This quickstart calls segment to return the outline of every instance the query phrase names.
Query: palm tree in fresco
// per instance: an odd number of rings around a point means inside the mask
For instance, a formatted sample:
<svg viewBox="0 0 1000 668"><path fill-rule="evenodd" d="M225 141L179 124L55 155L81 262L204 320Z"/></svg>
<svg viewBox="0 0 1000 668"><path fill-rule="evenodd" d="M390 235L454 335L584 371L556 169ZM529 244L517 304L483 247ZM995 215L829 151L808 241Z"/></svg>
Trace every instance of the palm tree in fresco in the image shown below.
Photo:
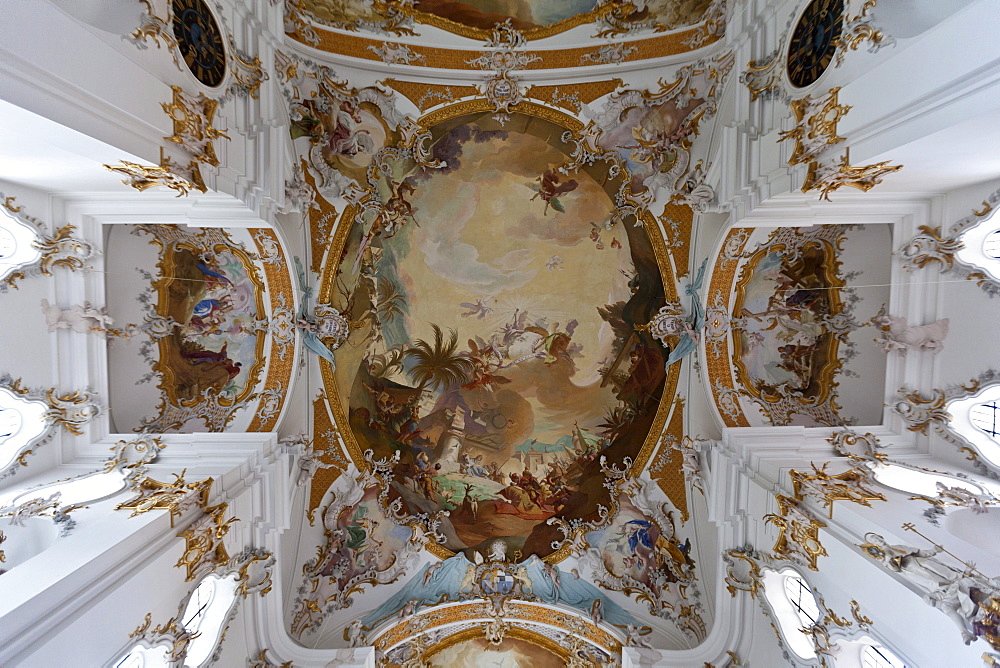
<svg viewBox="0 0 1000 668"><path fill-rule="evenodd" d="M418 338L406 352L406 357L413 359L414 363L409 372L414 381L419 384L419 389L445 387L466 382L474 370L474 364L470 359L457 353L458 343L457 331L450 329L450 337L445 341L441 328L435 324L431 324L434 334L432 344Z"/></svg>
<svg viewBox="0 0 1000 668"><path fill-rule="evenodd" d="M403 309L405 306L405 300L395 283L381 276L378 283L378 295L377 316L380 323L388 323L394 320L398 316L403 314Z"/></svg>

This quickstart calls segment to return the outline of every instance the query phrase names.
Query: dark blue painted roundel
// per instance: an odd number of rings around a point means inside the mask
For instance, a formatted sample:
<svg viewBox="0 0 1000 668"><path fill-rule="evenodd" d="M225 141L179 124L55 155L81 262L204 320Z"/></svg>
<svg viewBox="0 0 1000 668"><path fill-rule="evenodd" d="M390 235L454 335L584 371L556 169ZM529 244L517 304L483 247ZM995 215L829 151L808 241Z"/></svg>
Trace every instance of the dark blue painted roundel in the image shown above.
<svg viewBox="0 0 1000 668"><path fill-rule="evenodd" d="M223 82L226 70L226 56L223 38L217 22L203 0L172 0L172 14L173 32L186 65L198 80L210 87L217 87Z"/></svg>
<svg viewBox="0 0 1000 668"><path fill-rule="evenodd" d="M787 68L791 85L801 88L812 84L826 71L832 60L837 48L836 40L840 37L843 25L844 0L812 0L801 16L793 32L789 45L787 60Z"/></svg>

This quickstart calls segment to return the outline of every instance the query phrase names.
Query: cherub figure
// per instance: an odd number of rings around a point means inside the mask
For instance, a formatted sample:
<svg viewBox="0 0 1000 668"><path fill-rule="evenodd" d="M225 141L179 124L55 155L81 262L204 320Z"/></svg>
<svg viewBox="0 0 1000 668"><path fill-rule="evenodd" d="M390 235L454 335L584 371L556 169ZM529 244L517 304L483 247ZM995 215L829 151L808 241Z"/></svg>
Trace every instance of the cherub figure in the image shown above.
<svg viewBox="0 0 1000 668"><path fill-rule="evenodd" d="M531 200L541 197L546 204L542 215L547 215L547 211L550 205L558 212L565 213L565 208L557 196L571 192L578 187L578 182L573 179L560 183L560 177L555 168L548 168L536 181L537 185L529 185L536 193Z"/></svg>

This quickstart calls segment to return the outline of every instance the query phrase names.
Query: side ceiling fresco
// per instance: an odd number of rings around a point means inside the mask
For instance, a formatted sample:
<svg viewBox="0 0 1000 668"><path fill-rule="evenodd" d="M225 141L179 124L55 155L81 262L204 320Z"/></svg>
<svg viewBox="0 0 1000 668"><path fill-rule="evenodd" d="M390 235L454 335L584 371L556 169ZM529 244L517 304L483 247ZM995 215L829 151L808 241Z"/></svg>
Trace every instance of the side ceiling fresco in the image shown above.
<svg viewBox="0 0 1000 668"><path fill-rule="evenodd" d="M228 231L224 229L153 225L111 227L107 251L112 272L138 273L148 287L140 294L124 295L110 303L121 304L120 312L110 313L115 323L107 329L116 427L120 430L152 430L160 432L259 430L272 429L284 403L284 390L289 387L294 356L293 294L283 251L272 230ZM108 283L112 293L126 281Z"/></svg>
<svg viewBox="0 0 1000 668"><path fill-rule="evenodd" d="M891 248L888 230L883 226L820 225L806 228L733 229L725 239L711 279L705 341L711 388L723 420L732 426L768 425L837 426L846 423L880 424L882 385L854 383L863 368L867 378L884 378L885 358L876 343L878 328L870 321L889 300L888 268L860 261L861 257L879 257L867 251L872 247Z"/></svg>

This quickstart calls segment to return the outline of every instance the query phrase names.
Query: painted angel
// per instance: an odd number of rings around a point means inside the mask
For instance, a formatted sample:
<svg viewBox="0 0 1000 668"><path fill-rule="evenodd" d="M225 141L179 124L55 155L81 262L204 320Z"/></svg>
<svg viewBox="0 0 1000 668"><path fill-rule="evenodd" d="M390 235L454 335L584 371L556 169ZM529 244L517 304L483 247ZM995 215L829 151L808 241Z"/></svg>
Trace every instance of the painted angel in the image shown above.
<svg viewBox="0 0 1000 668"><path fill-rule="evenodd" d="M536 193L531 200L541 197L546 204L542 215L547 215L547 211L550 205L558 212L565 213L565 209L558 196L571 192L578 187L578 181L571 179L561 183L559 175L553 167L546 170L542 176L536 179L537 185L529 185Z"/></svg>
<svg viewBox="0 0 1000 668"><path fill-rule="evenodd" d="M486 304L491 300L491 297L484 297L475 299L475 303L465 302L459 303L462 308L468 309L466 312L459 314L463 317L468 317L475 316L482 321L489 313L493 312L494 309Z"/></svg>
<svg viewBox="0 0 1000 668"><path fill-rule="evenodd" d="M559 330L559 323L554 323L550 330L545 329L540 322L533 326L525 327L525 331L537 334L542 337L536 345L534 349L544 351L544 364L553 364L561 357L571 359L568 350L574 332L579 323L575 318L566 325L565 330Z"/></svg>

